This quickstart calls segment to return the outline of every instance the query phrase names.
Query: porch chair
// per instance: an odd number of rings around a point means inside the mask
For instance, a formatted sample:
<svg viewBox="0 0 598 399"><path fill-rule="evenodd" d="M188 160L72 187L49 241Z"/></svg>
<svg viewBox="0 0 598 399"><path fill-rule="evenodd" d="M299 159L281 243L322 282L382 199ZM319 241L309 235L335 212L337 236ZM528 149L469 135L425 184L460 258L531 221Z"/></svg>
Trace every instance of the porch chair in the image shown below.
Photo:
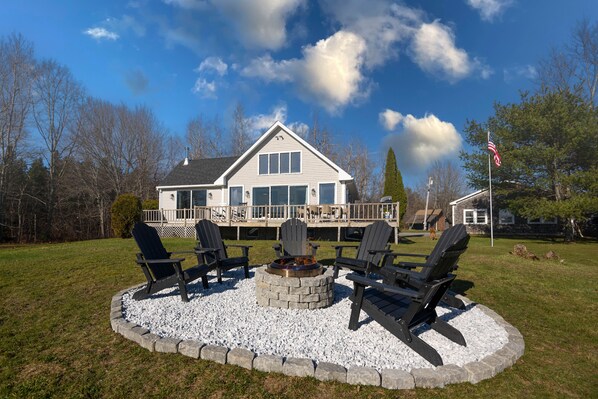
<svg viewBox="0 0 598 399"><path fill-rule="evenodd" d="M244 267L244 274L245 278L249 278L249 250L250 246L238 245L225 245L221 237L220 231L218 226L209 220L203 219L195 225L197 236L199 241L196 250L198 257L202 258L204 263L215 267L217 271L217 279L220 284L222 281L222 272L239 267ZM236 257L229 257L227 250L230 247L242 248L242 256Z"/></svg>
<svg viewBox="0 0 598 399"><path fill-rule="evenodd" d="M307 237L307 224L299 219L295 218L292 218L285 221L280 228L281 239L279 243L272 245L277 257L281 258L285 256L291 256L310 255L315 258L317 249L319 248L319 245L310 242Z"/></svg>
<svg viewBox="0 0 598 399"><path fill-rule="evenodd" d="M208 289L208 283L207 274L212 268L204 264L194 266L183 271L181 264L185 258L171 258L172 252L167 252L162 243L157 231L153 227L141 222L137 222L132 230L132 234L141 252L136 255L137 259L137 263L141 268L147 280L147 285L133 294L133 299L138 300L144 299L155 293L178 284L181 298L184 302L189 302L188 298L186 284L196 279L201 277L204 288Z"/></svg>
<svg viewBox="0 0 598 399"><path fill-rule="evenodd" d="M336 254L333 277L336 279L340 268L346 268L357 272L361 274L368 274L374 267L378 267L384 253L390 252L388 241L392 231L392 227L387 223L383 221L376 221L366 227L361 241L359 245L343 245L335 246ZM343 248L357 248L357 250L355 258L343 257Z"/></svg>
<svg viewBox="0 0 598 399"><path fill-rule="evenodd" d="M435 263L429 265L427 278L416 289L374 280L357 274L351 274L346 277L354 282L354 291L350 298L352 302L349 329L356 331L359 327L359 314L362 309L373 319L415 351L434 366L439 366L443 364L442 358L434 348L414 334L413 330L425 323L433 329L459 345L466 346L465 339L459 331L439 318L436 312L436 307L445 294L455 277L450 271L452 271L460 255L466 250L469 236L451 245L438 256ZM398 274L407 270L396 268Z"/></svg>
<svg viewBox="0 0 598 399"><path fill-rule="evenodd" d="M428 280L433 267L438 261L441 255L450 247L466 239L469 240L469 236L463 224L457 224L444 231L441 235L430 255L402 253L391 253L385 254L382 262L383 268L379 271L385 278L385 282L389 282L393 284L398 284L403 287L409 287L417 289ZM464 309L465 305L462 300L456 298L454 293L448 290L441 301L454 308ZM422 257L426 259L423 263L400 261L394 265L393 262L398 257ZM457 270L458 266L455 262L452 271ZM390 281L387 279L394 279L397 281ZM414 270L421 267L419 271Z"/></svg>

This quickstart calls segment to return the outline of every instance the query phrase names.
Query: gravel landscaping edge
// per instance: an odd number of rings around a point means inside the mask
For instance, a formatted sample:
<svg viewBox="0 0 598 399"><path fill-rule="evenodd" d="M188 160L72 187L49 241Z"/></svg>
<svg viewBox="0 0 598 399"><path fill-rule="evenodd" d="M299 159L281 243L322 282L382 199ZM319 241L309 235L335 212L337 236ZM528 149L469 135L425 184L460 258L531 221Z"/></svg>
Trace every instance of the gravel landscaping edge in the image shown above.
<svg viewBox="0 0 598 399"><path fill-rule="evenodd" d="M512 365L524 354L525 346L522 334L502 317L491 309L481 304L475 304L478 308L508 332L508 342L501 349L477 362L470 362L461 367L451 364L433 368L415 368L408 372L403 370L385 369L380 372L373 368L365 367L355 367L348 369L337 364L322 362L318 365L313 359L287 358L270 355L257 355L250 350L236 348L231 350L226 347L206 344L202 342L159 337L141 326L126 321L123 317L122 297L124 293L141 287L146 284L141 284L120 291L111 299L110 320L112 330L148 350L154 352L179 353L196 359L201 358L223 364L232 364L248 369L255 369L266 372L276 372L291 376L310 376L323 381L338 381L351 384L379 386L389 389L435 388L457 383L468 382L475 384L483 380L491 378ZM463 296L457 295L466 305L474 303Z"/></svg>

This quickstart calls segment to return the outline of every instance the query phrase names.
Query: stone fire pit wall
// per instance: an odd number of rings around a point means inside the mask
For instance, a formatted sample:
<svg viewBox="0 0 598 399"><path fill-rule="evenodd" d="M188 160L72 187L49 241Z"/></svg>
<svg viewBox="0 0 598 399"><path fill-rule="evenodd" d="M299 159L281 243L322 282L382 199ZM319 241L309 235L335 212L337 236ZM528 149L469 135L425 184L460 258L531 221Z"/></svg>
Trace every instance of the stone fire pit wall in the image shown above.
<svg viewBox="0 0 598 399"><path fill-rule="evenodd" d="M332 305L334 298L334 289L333 268L327 268L322 275L314 277L284 277L271 274L266 271L266 266L255 269L256 298L258 305L265 307L273 307L287 309L315 309L324 308Z"/></svg>

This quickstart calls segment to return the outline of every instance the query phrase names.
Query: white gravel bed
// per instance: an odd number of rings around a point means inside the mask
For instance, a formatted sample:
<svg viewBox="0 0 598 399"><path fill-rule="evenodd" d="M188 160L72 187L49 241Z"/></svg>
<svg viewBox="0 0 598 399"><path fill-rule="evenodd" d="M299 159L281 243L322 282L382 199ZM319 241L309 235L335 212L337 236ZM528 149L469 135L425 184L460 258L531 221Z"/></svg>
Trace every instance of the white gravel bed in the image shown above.
<svg viewBox="0 0 598 399"><path fill-rule="evenodd" d="M348 298L352 291L352 282L348 281L342 271L335 285L335 300L332 306L317 310L297 310L266 308L257 305L255 298L255 282L253 278L242 279L242 269L225 273L222 285L210 278L210 289L204 290L201 285L201 280L187 285L190 299L188 303L182 302L177 288L165 290L145 300L133 301L129 292L123 295L124 319L142 326L159 336L199 341L208 344L249 349L259 355L268 354L286 357L310 358L318 362L330 362L349 368L357 366L373 367L379 370L387 368L409 371L413 368L432 368L433 366L361 311L360 326L356 332L348 329L351 302ZM460 366L473 361L478 361L502 348L508 341L508 333L482 311L471 305L464 311L439 306L437 310L441 318L462 332L468 347L460 346L427 327L421 327L416 331L417 335L437 350L445 363Z"/></svg>

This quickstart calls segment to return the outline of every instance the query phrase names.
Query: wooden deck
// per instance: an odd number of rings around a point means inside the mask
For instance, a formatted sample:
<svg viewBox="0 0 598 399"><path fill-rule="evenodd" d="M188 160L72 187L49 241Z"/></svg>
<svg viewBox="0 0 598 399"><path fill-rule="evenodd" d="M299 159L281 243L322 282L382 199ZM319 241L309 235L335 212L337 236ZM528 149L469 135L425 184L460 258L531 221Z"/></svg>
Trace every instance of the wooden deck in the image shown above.
<svg viewBox="0 0 598 399"><path fill-rule="evenodd" d="M352 204L315 205L282 205L254 206L250 205L234 206L215 206L197 207L190 209L175 209L143 210L143 221L157 228L161 236L172 236L195 237L194 226L200 219L209 219L221 227L237 227L237 239L240 239L240 228L276 228L278 238L278 229L283 222L292 217L296 217L306 222L309 228L337 228L337 241L341 240L341 228L351 228L364 227L378 220L384 220L395 229L395 241L398 242L398 225L399 203L354 203Z"/></svg>

